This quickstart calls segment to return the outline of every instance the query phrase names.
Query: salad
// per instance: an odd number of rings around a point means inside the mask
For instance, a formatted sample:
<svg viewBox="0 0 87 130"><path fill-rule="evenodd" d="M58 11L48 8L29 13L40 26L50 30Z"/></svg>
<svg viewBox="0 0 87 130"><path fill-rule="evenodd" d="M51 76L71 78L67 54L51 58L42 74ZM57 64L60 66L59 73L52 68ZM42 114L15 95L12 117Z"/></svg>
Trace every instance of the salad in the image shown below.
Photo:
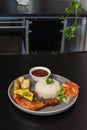
<svg viewBox="0 0 87 130"><path fill-rule="evenodd" d="M66 103L70 101L71 99L79 94L79 87L76 83L69 81L67 81L63 84L62 84L60 88L57 92L57 98L59 101L60 102L65 102Z"/></svg>

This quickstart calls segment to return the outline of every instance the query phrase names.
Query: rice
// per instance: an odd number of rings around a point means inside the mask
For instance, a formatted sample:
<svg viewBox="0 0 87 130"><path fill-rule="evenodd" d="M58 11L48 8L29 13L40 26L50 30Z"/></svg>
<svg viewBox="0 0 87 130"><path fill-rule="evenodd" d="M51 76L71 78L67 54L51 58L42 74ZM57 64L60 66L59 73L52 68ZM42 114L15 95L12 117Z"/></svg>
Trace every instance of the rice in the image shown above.
<svg viewBox="0 0 87 130"><path fill-rule="evenodd" d="M46 79L41 79L36 83L35 88L36 93L37 91L38 96L44 99L51 98L55 98L56 96L56 94L60 87L60 84L57 80L53 79L55 81L51 84L47 84L46 81Z"/></svg>

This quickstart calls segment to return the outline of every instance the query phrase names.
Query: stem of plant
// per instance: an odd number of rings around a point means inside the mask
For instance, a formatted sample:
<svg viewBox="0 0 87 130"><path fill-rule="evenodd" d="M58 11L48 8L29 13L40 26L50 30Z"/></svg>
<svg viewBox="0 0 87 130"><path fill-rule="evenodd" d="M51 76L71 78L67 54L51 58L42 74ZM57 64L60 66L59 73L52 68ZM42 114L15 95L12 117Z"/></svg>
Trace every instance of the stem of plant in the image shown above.
<svg viewBox="0 0 87 130"><path fill-rule="evenodd" d="M75 15L75 19L73 25L69 27L66 27L64 28L65 38L70 40L71 39L75 37L75 32L77 31L78 27L78 20L79 16L78 13L81 12L82 8L81 3L76 1L77 0L71 0L70 5L70 7L65 9L66 14L65 18L63 15L62 19L63 17L63 20L67 20L70 14L74 11Z"/></svg>

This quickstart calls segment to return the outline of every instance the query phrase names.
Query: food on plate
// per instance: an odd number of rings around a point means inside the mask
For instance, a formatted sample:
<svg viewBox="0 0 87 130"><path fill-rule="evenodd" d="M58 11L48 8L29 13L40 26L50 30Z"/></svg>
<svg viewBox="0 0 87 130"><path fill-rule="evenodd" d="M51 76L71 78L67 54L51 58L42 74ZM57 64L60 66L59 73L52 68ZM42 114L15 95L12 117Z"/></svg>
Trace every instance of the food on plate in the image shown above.
<svg viewBox="0 0 87 130"><path fill-rule="evenodd" d="M28 79L26 79L22 76L20 77L14 81L14 90L20 89L21 88L25 88L23 89L28 88L29 90L30 86L30 80Z"/></svg>
<svg viewBox="0 0 87 130"><path fill-rule="evenodd" d="M48 75L48 71L47 71L43 69L37 69L32 71L32 75L40 77L47 76Z"/></svg>
<svg viewBox="0 0 87 130"><path fill-rule="evenodd" d="M30 86L31 84L30 80L23 77L21 77L19 78L14 81L13 98L16 103L20 106L29 110L35 111L47 106L54 106L58 104L63 102L66 103L70 101L71 99L79 94L79 87L76 83L69 81L67 81L62 84L57 80L53 78L48 77L50 78L43 79L43 78L36 82L35 83L33 90L32 90Z"/></svg>
<svg viewBox="0 0 87 130"><path fill-rule="evenodd" d="M21 84L25 78L22 76L21 75L18 79L20 82Z"/></svg>
<svg viewBox="0 0 87 130"><path fill-rule="evenodd" d="M53 106L57 104L58 104L58 100L55 98L54 98L50 99L52 98L44 100L39 99L36 97L33 98L33 101L30 101L25 98L19 96L21 95L17 94L14 94L14 97L13 97L16 103L21 106L29 110L31 110L35 111L42 108L46 106Z"/></svg>
<svg viewBox="0 0 87 130"><path fill-rule="evenodd" d="M16 94L14 94L14 99L16 103L25 108L29 110L33 110L34 111L39 109L45 106L45 103L41 102L37 102L33 101L32 102L28 100L25 99L27 98L20 98L20 96Z"/></svg>
<svg viewBox="0 0 87 130"><path fill-rule="evenodd" d="M14 90L17 90L21 88L21 84L19 80L18 79L14 81Z"/></svg>
<svg viewBox="0 0 87 130"><path fill-rule="evenodd" d="M79 94L79 87L76 83L72 82L65 82L66 88L66 94L68 95L75 96Z"/></svg>
<svg viewBox="0 0 87 130"><path fill-rule="evenodd" d="M79 94L79 87L76 83L69 81L67 81L63 84L62 84L58 92L57 93L57 99L61 102L69 102L70 100L71 99Z"/></svg>
<svg viewBox="0 0 87 130"><path fill-rule="evenodd" d="M29 88L30 86L30 80L28 79L27 79L23 80L23 82L21 83L21 87L25 89L25 88Z"/></svg>
<svg viewBox="0 0 87 130"><path fill-rule="evenodd" d="M22 76L20 77L14 81L14 94L16 95L20 95L20 97L23 97L30 101L34 100L33 99L33 94L30 90L30 80L25 78Z"/></svg>
<svg viewBox="0 0 87 130"><path fill-rule="evenodd" d="M45 79L41 79L36 83L35 88L36 93L37 91L38 96L44 99L53 98L57 97L56 96L56 94L60 87L60 83L56 80L54 79L49 78Z"/></svg>
<svg viewBox="0 0 87 130"><path fill-rule="evenodd" d="M33 99L33 93L28 90L30 89L23 89L21 88L17 90L14 90L14 94L20 95L21 96L25 98L30 101L34 100Z"/></svg>
<svg viewBox="0 0 87 130"><path fill-rule="evenodd" d="M49 68L40 66L36 66L38 67L34 67L29 70L29 73L33 80L36 81L37 81L42 78L46 79L46 78L50 76L51 72L51 70Z"/></svg>

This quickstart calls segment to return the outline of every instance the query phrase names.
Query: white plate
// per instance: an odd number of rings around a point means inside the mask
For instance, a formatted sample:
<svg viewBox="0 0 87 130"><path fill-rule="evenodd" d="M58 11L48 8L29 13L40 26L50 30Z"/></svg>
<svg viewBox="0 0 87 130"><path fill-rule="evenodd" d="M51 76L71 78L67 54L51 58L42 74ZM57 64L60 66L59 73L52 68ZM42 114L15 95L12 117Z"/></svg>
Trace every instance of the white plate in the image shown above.
<svg viewBox="0 0 87 130"><path fill-rule="evenodd" d="M8 90L8 95L10 100L16 107L24 112L35 115L43 115L43 116L47 115L51 115L58 114L65 111L71 107L72 107L72 106L76 101L78 97L79 96L77 96L73 98L72 99L69 103L63 103L53 106L48 106L36 111L29 110L22 107L15 103L14 99L13 98L13 85L15 80L9 85ZM62 76L54 74L52 74L51 77L52 77L60 82L60 84L61 84L68 80L68 81L70 80ZM25 74L27 75L22 75L26 78L29 78L31 80L32 84L32 90L34 88L35 82L36 81L33 81L29 74Z"/></svg>

